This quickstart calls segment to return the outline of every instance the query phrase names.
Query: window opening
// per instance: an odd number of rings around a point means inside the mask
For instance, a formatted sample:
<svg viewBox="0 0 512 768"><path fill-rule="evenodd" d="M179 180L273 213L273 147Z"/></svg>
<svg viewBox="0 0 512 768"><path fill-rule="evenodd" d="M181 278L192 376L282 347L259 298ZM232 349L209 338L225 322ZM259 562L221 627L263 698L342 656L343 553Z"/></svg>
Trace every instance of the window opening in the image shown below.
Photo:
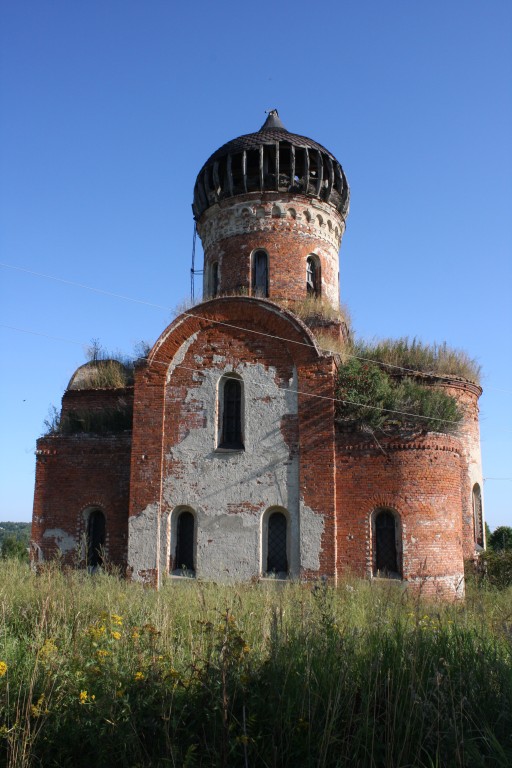
<svg viewBox="0 0 512 768"><path fill-rule="evenodd" d="M267 544L267 573L288 573L287 548L287 520L285 515L280 512L274 512L268 517Z"/></svg>
<svg viewBox="0 0 512 768"><path fill-rule="evenodd" d="M378 513L375 519L375 574L379 573L382 575L398 575L399 572L396 539L396 520L394 515L389 511L384 510Z"/></svg>
<svg viewBox="0 0 512 768"><path fill-rule="evenodd" d="M310 255L307 259L306 271L307 287L307 293L316 296L319 294L319 283L318 266L315 259Z"/></svg>
<svg viewBox="0 0 512 768"><path fill-rule="evenodd" d="M91 512L88 520L87 541L88 545L87 558L87 563L90 568L97 568L102 566L105 543L105 531L106 527L104 514L101 510L97 509Z"/></svg>
<svg viewBox="0 0 512 768"><path fill-rule="evenodd" d="M233 378L227 378L224 383L222 395L223 400L222 405L222 423L221 438L219 447L226 448L243 449L242 432L242 420L241 416L242 402L242 384L240 380Z"/></svg>
<svg viewBox="0 0 512 768"><path fill-rule="evenodd" d="M263 250L257 250L253 255L253 274L252 281L253 295L257 296L266 297L268 296L268 258L267 253Z"/></svg>
<svg viewBox="0 0 512 768"><path fill-rule="evenodd" d="M479 547L483 548L484 544L482 508L482 500L480 486L476 483L473 488L472 500L473 506L474 534L475 544Z"/></svg>
<svg viewBox="0 0 512 768"><path fill-rule="evenodd" d="M211 266L211 293L212 297L218 296L219 282L219 265L217 261L214 261Z"/></svg>
<svg viewBox="0 0 512 768"><path fill-rule="evenodd" d="M195 572L194 563L194 542L195 522L193 514L188 511L184 511L179 514L177 522L177 535L175 565L177 570L181 570Z"/></svg>

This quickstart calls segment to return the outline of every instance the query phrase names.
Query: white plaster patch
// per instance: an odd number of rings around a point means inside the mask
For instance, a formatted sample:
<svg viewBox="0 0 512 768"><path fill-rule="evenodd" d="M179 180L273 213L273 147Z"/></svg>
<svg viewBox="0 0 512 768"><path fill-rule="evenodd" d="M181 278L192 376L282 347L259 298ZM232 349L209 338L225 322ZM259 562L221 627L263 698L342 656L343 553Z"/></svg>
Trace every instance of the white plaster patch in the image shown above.
<svg viewBox="0 0 512 768"><path fill-rule="evenodd" d="M167 375L167 382L169 382L171 376L176 367L184 361L187 352L193 342L197 339L198 334L197 332L193 334L184 342L182 344L176 353L169 367Z"/></svg>
<svg viewBox="0 0 512 768"><path fill-rule="evenodd" d="M321 544L324 527L324 520L323 516L316 513L301 501L300 526L300 543L301 567L306 570L317 571L320 569L320 561L319 557L321 550Z"/></svg>
<svg viewBox="0 0 512 768"><path fill-rule="evenodd" d="M64 554L75 550L77 546L77 542L74 536L61 529L56 528L54 529L46 529L43 535L43 538L53 538L61 553Z"/></svg>
<svg viewBox="0 0 512 768"><path fill-rule="evenodd" d="M139 515L128 517L128 563L133 570L132 579L144 582L146 571L157 568L158 518L158 503L148 505Z"/></svg>
<svg viewBox="0 0 512 768"><path fill-rule="evenodd" d="M272 507L282 507L289 512L290 570L292 576L298 577L301 563L301 545L302 513L305 517L305 530L309 532L309 543L304 545L308 569L318 569L323 519L307 508L299 508L299 464L297 455L292 456L281 431L283 417L297 416L297 379L295 370L286 387L277 383L277 371L260 363L242 363L235 367L243 382L244 416L243 434L245 450L217 450L217 400L218 383L223 373L232 373L232 367L204 369L202 383L188 391L184 403L193 403L195 413L202 413L204 418L197 421L202 425L187 431L180 443L168 449L166 457L173 465L173 471L164 478L163 496L166 509L171 510L179 506L189 506L196 512L197 528L197 577L217 580L247 580L260 575L266 564L261 564L262 538L261 520L264 511ZM175 402L167 405L166 424L180 415ZM225 359L217 355L217 364ZM172 395L172 382L167 394Z"/></svg>

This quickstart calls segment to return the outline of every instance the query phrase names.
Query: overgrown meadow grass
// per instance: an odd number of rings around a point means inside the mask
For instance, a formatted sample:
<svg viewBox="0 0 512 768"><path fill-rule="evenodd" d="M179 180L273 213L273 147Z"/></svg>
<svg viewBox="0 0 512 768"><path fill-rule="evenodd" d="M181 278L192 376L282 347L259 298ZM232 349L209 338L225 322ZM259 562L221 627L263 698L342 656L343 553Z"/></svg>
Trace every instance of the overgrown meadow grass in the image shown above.
<svg viewBox="0 0 512 768"><path fill-rule="evenodd" d="M267 766L271 767L354 766L368 767L505 766L512 765L512 592L471 592L464 604L448 605L422 602L394 584L346 581L335 589L323 584L266 583L227 587L187 580L171 581L157 592L106 574L64 573L51 566L36 576L20 563L0 563L0 646L1 762L9 766Z"/></svg>

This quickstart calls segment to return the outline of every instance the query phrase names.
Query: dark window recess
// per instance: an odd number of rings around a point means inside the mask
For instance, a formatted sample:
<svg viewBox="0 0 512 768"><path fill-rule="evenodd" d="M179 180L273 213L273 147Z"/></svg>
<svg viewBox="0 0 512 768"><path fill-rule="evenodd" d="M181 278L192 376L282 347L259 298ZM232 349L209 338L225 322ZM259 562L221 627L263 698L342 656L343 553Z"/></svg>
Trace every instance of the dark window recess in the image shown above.
<svg viewBox="0 0 512 768"><path fill-rule="evenodd" d="M266 252L262 250L256 250L253 256L253 272L252 281L253 295L264 297L268 297L268 257Z"/></svg>
<svg viewBox="0 0 512 768"><path fill-rule="evenodd" d="M105 542L105 531L106 527L104 514L99 510L94 510L89 514L87 537L88 546L87 559L87 565L92 568L100 567L103 563L103 558Z"/></svg>
<svg viewBox="0 0 512 768"><path fill-rule="evenodd" d="M307 262L307 290L308 294L318 295L318 269L314 259L312 257L308 257Z"/></svg>
<svg viewBox="0 0 512 768"><path fill-rule="evenodd" d="M474 524L475 544L479 547L483 548L484 543L482 509L482 501L480 488L479 484L475 484L473 490L473 510Z"/></svg>
<svg viewBox="0 0 512 768"><path fill-rule="evenodd" d="M241 394L242 386L240 381L236 379L230 378L225 381L223 389L222 432L221 440L219 448L243 448L241 422Z"/></svg>
<svg viewBox="0 0 512 768"><path fill-rule="evenodd" d="M178 570L194 571L194 531L195 523L193 513L185 511L179 514L177 525L177 532L176 555L175 568Z"/></svg>
<svg viewBox="0 0 512 768"><path fill-rule="evenodd" d="M268 519L267 567L267 573L288 573L287 550L287 521L285 515L279 512L273 512Z"/></svg>
<svg viewBox="0 0 512 768"><path fill-rule="evenodd" d="M219 288L219 267L218 262L213 262L211 269L211 293L212 297L217 296Z"/></svg>
<svg viewBox="0 0 512 768"><path fill-rule="evenodd" d="M398 574L398 563L396 541L396 524L394 515L388 511L383 511L378 513L375 519L376 553L376 559L375 564L376 572L383 574Z"/></svg>

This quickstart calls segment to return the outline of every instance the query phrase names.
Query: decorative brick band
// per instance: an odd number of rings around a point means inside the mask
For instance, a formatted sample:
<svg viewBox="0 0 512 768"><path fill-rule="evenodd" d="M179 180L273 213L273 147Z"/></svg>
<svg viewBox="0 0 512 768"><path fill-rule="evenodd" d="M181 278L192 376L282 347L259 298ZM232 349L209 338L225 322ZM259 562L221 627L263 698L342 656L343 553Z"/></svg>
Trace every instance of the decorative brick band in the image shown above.
<svg viewBox="0 0 512 768"><path fill-rule="evenodd" d="M329 204L296 195L270 197L251 194L237 197L235 205L232 200L210 207L203 215L198 224L198 229L205 251L219 241L232 236L258 232L267 232L284 228L287 231L300 230L304 236L327 243L338 251L345 228L345 223L340 214Z"/></svg>

